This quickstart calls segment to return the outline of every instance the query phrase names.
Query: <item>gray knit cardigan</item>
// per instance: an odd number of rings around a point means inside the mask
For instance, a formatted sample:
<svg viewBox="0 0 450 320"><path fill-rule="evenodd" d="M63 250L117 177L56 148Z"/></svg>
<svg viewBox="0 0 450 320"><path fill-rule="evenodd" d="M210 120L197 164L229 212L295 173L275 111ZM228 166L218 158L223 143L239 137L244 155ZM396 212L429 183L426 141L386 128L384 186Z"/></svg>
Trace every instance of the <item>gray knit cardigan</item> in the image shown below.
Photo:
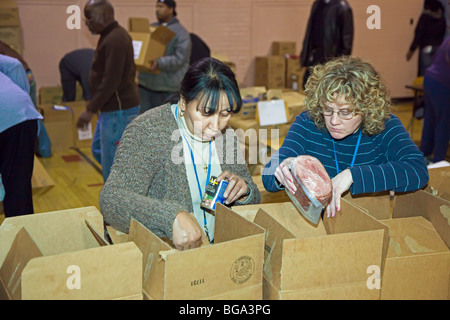
<svg viewBox="0 0 450 320"><path fill-rule="evenodd" d="M100 209L106 223L122 232L128 233L131 218L137 220L158 236L172 238L172 227L175 217L180 211L193 212L191 196L184 162L176 163L172 160L174 155L178 158L183 157L182 138L179 134L174 134L178 128L169 103L148 111L134 119L126 128L116 152L110 174L100 194ZM251 194L232 205L253 204L259 203L261 198L260 192L250 176L247 165L243 160L234 131L228 127L227 134L222 135L224 144L216 142L217 154L221 155L220 145L223 145L221 168L237 175L244 179L251 190ZM233 154L235 161L229 161L230 152ZM233 143L227 142L232 137Z"/></svg>

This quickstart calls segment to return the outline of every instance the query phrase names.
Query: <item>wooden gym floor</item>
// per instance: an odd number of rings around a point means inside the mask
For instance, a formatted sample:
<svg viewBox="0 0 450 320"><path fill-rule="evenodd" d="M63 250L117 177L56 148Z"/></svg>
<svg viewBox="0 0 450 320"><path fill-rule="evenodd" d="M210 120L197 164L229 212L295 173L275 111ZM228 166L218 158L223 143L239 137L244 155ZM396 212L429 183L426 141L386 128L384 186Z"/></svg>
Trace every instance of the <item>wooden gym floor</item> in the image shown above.
<svg viewBox="0 0 450 320"><path fill-rule="evenodd" d="M34 196L33 200L35 213L39 213L60 210L89 206L99 207L98 199L103 183L100 167L93 157L89 148L77 150L72 149L62 152L56 152L49 158L39 158L41 163L55 183L55 186L46 192ZM412 102L395 104L394 112L407 128L410 122L412 111ZM270 194L264 190L260 176L255 176L254 180L260 187L264 202L278 202L289 201L284 192L275 193ZM418 120L414 119L412 137L416 144L420 143L423 120ZM0 224L4 219L4 215L0 213Z"/></svg>

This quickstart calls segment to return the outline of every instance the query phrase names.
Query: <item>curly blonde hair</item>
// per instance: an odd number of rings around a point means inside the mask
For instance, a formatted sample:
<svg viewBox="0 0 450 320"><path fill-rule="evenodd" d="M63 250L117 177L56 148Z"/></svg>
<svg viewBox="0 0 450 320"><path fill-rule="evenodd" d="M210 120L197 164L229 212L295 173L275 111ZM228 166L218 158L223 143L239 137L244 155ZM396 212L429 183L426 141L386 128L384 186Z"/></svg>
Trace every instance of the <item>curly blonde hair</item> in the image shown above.
<svg viewBox="0 0 450 320"><path fill-rule="evenodd" d="M388 90L377 72L369 63L365 62L358 58L343 56L329 61L325 64L312 67L312 72L305 86L305 104L315 124L319 128L325 128L325 122L322 114L324 106L326 102L335 102L340 97L344 97L346 102L350 104L349 111L362 115L362 133L368 135L373 135L381 133L385 128L384 124L391 114L391 101Z"/></svg>

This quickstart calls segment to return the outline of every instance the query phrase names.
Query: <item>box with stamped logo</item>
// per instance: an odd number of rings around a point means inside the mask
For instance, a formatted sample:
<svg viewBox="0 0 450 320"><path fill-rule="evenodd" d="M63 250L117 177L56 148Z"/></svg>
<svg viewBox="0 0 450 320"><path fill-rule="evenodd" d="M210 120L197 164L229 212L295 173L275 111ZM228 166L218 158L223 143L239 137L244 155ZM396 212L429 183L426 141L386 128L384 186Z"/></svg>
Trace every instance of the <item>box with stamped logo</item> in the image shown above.
<svg viewBox="0 0 450 320"><path fill-rule="evenodd" d="M262 228L247 220L221 204L217 204L216 210L214 244L184 251L178 251L135 220L130 223L129 239L137 244L143 254L143 288L144 298L160 300L187 299L193 300L202 299L262 300L262 282L265 232Z"/></svg>
<svg viewBox="0 0 450 320"><path fill-rule="evenodd" d="M263 285L264 299L273 300L376 300L380 298L380 279L389 236L389 228L346 200L341 199L341 211L333 218L324 216L316 226L311 224L302 216L291 202L233 207L233 210L264 228L267 232L265 248L264 277Z"/></svg>

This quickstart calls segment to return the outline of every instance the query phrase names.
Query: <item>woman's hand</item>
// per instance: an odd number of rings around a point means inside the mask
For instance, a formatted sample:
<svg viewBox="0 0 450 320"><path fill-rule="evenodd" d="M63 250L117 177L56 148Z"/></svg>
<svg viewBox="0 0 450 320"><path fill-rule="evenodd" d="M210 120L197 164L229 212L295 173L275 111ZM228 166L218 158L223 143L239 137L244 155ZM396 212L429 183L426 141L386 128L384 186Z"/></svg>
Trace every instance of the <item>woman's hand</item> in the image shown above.
<svg viewBox="0 0 450 320"><path fill-rule="evenodd" d="M237 175L231 173L227 171L223 171L217 178L217 182L224 180L228 180L228 185L224 193L224 199L226 197L225 204L229 204L234 202L234 201L238 200L244 195L248 194L250 190L247 184L244 179Z"/></svg>
<svg viewBox="0 0 450 320"><path fill-rule="evenodd" d="M290 157L282 161L275 171L275 176L279 183L281 184L289 191L293 194L295 194L296 190L297 190L293 182L294 177L292 175L289 168L292 162L295 158L296 157Z"/></svg>
<svg viewBox="0 0 450 320"><path fill-rule="evenodd" d="M193 216L188 213L184 211L180 211L177 215L173 223L173 230L172 241L176 249L181 250L186 250L198 247L202 242L203 233L199 225Z"/></svg>
<svg viewBox="0 0 450 320"><path fill-rule="evenodd" d="M348 190L353 182L352 175L350 169L346 169L340 173L332 179L333 189L333 193L331 203L326 207L327 217L334 217L337 211L340 211L340 202L341 196L344 192Z"/></svg>

